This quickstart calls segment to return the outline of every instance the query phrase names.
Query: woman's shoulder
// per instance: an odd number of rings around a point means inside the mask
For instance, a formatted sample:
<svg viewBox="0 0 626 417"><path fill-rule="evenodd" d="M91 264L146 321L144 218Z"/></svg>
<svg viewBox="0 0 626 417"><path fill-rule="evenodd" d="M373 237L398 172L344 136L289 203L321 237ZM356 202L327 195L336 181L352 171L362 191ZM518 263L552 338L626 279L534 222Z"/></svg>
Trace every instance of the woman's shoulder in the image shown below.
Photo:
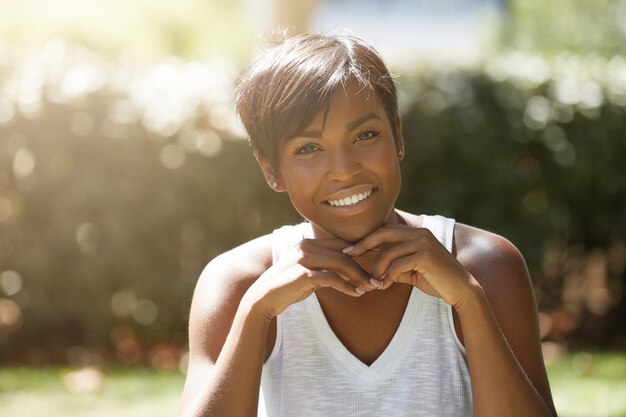
<svg viewBox="0 0 626 417"><path fill-rule="evenodd" d="M190 327L200 329L198 334L202 333L208 324L220 325L226 321L232 321L238 305L244 294L256 280L260 276L271 266L272 236L269 234L255 239L225 252L212 259L206 266L197 281L191 306Z"/></svg>
<svg viewBox="0 0 626 417"><path fill-rule="evenodd" d="M240 302L245 293L261 274L265 272L271 264L272 242L272 234L257 238L225 252L211 260L204 269L197 282L191 305L189 324L190 351L196 352L196 356L216 362Z"/></svg>
<svg viewBox="0 0 626 417"><path fill-rule="evenodd" d="M279 249L287 240L298 236L301 240L301 228L299 224L294 226L284 226L269 233L242 244L223 253L212 259L203 270L197 284L197 289L204 291L209 288L234 298L242 296L256 280L261 275L272 266L274 252Z"/></svg>
<svg viewBox="0 0 626 417"><path fill-rule="evenodd" d="M264 272L272 265L272 255L273 237L271 233L246 242L215 257L208 263L201 275L200 279L217 280L223 285L240 287L241 286L248 287Z"/></svg>
<svg viewBox="0 0 626 417"><path fill-rule="evenodd" d="M503 283L508 279L520 281L527 281L528 273L523 255L511 241L501 235L476 227L454 221L453 245L452 252L463 266L475 275L481 284L489 284L492 289L500 286L490 282L497 279L499 283ZM407 222L415 227L426 227L426 223L438 218L445 219L445 217L439 216L419 215L397 210Z"/></svg>
<svg viewBox="0 0 626 417"><path fill-rule="evenodd" d="M517 247L508 239L498 234L473 226L461 223L456 223L454 233L454 247L458 260L463 259L470 263L487 264L516 261L514 262L519 262L523 257Z"/></svg>
<svg viewBox="0 0 626 417"><path fill-rule="evenodd" d="M527 291L531 286L530 278L525 260L519 249L508 239L495 233L472 226L456 222L454 233L454 252L458 261L475 277L484 289L489 299L496 298L501 298L506 295L513 295L519 291Z"/></svg>

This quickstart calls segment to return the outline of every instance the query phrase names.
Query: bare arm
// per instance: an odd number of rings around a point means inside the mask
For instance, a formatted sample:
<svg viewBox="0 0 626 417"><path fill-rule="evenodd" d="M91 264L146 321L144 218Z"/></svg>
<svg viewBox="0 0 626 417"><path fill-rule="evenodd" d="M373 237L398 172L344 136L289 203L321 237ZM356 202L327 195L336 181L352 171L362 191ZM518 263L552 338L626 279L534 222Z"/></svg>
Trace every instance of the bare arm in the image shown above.
<svg viewBox="0 0 626 417"><path fill-rule="evenodd" d="M459 317L468 359L473 390L474 410L476 416L506 415L511 416L556 416L541 352L536 305L528 272L523 257L514 245L505 239L495 235L474 229L467 230L469 237L463 257L470 258L469 269L480 285L464 303L455 309Z"/></svg>
<svg viewBox="0 0 626 417"><path fill-rule="evenodd" d="M256 415L260 376L265 350L266 324L264 318L260 318L249 303L240 302L254 279L267 270L271 263L271 241L265 236L212 260L204 270L197 284L190 313L189 332L190 361L181 406L181 416ZM236 387L237 395L233 396L232 389ZM236 396L237 401L228 401Z"/></svg>
<svg viewBox="0 0 626 417"><path fill-rule="evenodd" d="M512 244L497 235L460 225L461 240L456 243L459 248L458 260L426 229L397 225L386 225L346 250L353 256L378 248L379 256L372 270L372 276L383 280L382 289L388 288L394 281L413 285L429 295L440 297L453 307L458 316L466 348L472 386L475 417L556 416L540 351L536 308L528 274L522 256Z"/></svg>
<svg viewBox="0 0 626 417"><path fill-rule="evenodd" d="M368 275L349 257L340 251L347 243L336 239L318 240L304 240L293 249L292 253L270 266L271 237L265 237L249 243L212 261L203 272L195 292L190 317L190 363L181 406L181 416L212 416L247 417L256 416L261 373L264 359L268 326L273 318L290 305L304 299L320 287L329 287L355 297L361 296L363 288L372 289Z"/></svg>
<svg viewBox="0 0 626 417"><path fill-rule="evenodd" d="M217 361L211 373L212 377L207 377L197 396L191 400L188 413L182 415L233 416L255 416L257 411L261 372L263 362L267 329L270 321L253 304L242 300L221 353L222 360Z"/></svg>

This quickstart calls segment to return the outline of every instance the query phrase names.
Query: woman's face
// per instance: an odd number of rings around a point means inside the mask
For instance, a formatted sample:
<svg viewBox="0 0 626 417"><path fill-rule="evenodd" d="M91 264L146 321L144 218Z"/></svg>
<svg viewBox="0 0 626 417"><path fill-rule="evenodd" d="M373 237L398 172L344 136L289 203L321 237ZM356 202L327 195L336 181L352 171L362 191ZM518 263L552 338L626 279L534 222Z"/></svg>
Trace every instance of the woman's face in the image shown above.
<svg viewBox="0 0 626 417"><path fill-rule="evenodd" d="M399 150L394 139L390 122L384 109L374 93L349 83L345 88L337 91L326 113L323 109L308 127L296 137L287 141L280 153L279 172L278 179L282 188L288 192L291 202L298 212L311 223L316 238L333 236L352 242L359 240L387 222L396 222L394 206L400 187Z"/></svg>

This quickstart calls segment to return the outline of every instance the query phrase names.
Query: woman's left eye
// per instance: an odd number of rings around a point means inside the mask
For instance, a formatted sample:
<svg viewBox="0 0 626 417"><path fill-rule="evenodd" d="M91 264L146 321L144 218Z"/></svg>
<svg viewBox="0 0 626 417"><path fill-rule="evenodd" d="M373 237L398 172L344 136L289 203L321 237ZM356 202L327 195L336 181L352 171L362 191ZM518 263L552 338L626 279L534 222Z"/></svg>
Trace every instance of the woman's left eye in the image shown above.
<svg viewBox="0 0 626 417"><path fill-rule="evenodd" d="M364 131L359 133L355 138L355 142L357 142L371 139L377 137L379 134L379 132L370 130L366 131Z"/></svg>
<svg viewBox="0 0 626 417"><path fill-rule="evenodd" d="M314 152L318 149L316 145L308 143L298 147L294 152L295 155L305 155L310 154Z"/></svg>

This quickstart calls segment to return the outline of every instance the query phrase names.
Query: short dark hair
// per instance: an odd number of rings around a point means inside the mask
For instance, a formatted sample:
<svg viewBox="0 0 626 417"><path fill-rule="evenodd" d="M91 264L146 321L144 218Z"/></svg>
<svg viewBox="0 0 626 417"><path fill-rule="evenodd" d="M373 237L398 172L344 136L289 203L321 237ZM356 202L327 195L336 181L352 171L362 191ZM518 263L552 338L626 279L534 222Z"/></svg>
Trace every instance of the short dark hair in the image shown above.
<svg viewBox="0 0 626 417"><path fill-rule="evenodd" d="M318 112L329 105L337 88L350 81L357 82L359 86L373 92L386 111L397 145L401 140L395 121L398 113L396 88L391 75L378 52L372 47L357 37L346 35L305 34L277 41L258 55L241 78L236 91L236 109L247 132L254 151L266 159L277 169L280 150L285 141L303 131L313 120Z"/></svg>

